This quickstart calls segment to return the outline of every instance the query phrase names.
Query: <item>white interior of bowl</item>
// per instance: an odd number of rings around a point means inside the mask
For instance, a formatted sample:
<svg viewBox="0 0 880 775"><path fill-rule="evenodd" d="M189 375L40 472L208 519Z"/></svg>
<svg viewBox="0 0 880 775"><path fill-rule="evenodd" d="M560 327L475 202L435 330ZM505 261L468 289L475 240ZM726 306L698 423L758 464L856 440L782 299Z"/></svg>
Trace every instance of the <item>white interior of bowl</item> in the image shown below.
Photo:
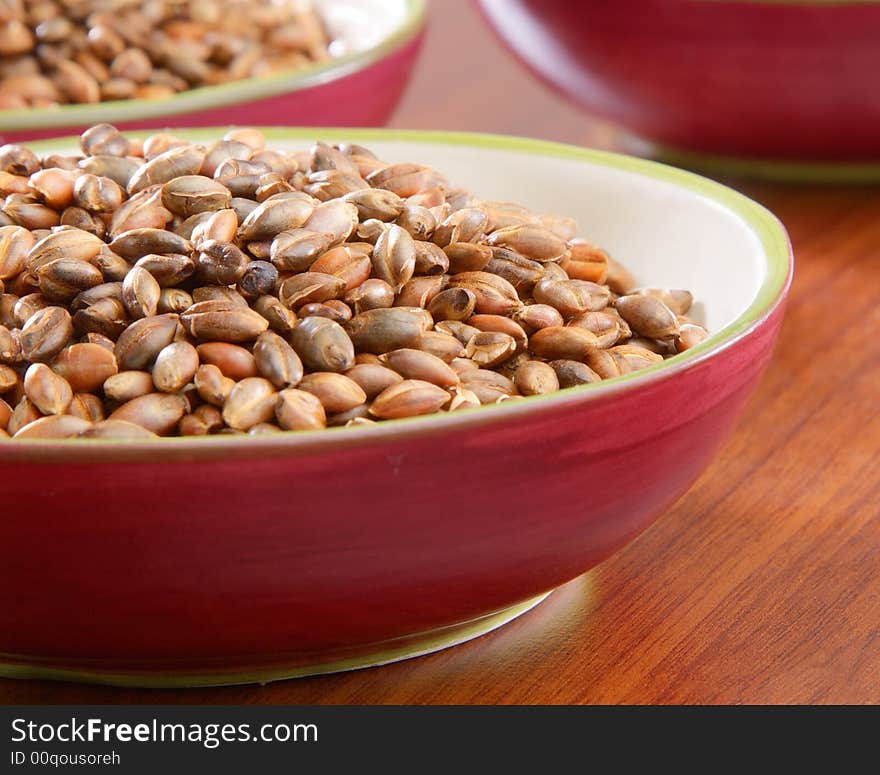
<svg viewBox="0 0 880 775"><path fill-rule="evenodd" d="M407 16L408 6L406 0L311 0L312 5L323 20L326 29L331 40L330 51L331 56L341 56L373 47L389 36L402 25Z"/></svg>
<svg viewBox="0 0 880 775"><path fill-rule="evenodd" d="M414 161L437 167L454 185L468 188L479 198L514 201L540 212L570 216L578 221L580 235L605 249L635 274L640 285L689 289L696 298L693 315L715 333L741 315L753 301L768 269L761 241L746 221L714 200L667 182L617 168L580 160L533 155L503 149L411 142L366 140L365 144L388 161ZM289 147L303 147L302 142L281 141Z"/></svg>

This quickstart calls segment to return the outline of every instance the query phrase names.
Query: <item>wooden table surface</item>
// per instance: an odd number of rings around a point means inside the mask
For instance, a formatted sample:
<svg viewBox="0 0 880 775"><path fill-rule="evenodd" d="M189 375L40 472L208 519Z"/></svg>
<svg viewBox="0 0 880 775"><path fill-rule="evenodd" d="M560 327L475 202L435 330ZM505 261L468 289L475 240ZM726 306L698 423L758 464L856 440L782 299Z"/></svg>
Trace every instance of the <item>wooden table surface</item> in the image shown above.
<svg viewBox="0 0 880 775"><path fill-rule="evenodd" d="M880 336L880 188L802 187L725 180L776 211L791 232L797 267L787 317L773 364L736 431L697 485L646 533L596 569L560 589L536 609L501 630L451 650L381 668L259 686L173 691L124 690L44 682L0 681L0 702L26 703L880 703ZM434 2L429 38L416 75L392 125L400 127L475 130L527 135L587 145L614 146L614 135L550 93L508 57L463 0Z"/></svg>

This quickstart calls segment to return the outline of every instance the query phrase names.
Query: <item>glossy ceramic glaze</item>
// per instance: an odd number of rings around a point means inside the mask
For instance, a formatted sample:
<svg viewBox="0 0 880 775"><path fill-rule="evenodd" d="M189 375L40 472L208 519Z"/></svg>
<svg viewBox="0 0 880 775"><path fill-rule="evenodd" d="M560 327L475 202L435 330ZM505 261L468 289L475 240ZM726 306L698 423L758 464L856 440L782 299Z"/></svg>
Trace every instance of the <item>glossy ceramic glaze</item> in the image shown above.
<svg viewBox="0 0 880 775"><path fill-rule="evenodd" d="M391 115L408 81L422 42L426 17L425 0L316 0L316 6L340 46L339 55L324 63L262 79L251 79L188 91L167 99L123 101L35 110L0 111L0 144L75 134L96 123L108 122L124 129L237 125L382 126Z"/></svg>
<svg viewBox="0 0 880 775"><path fill-rule="evenodd" d="M690 152L678 158L698 164L703 157L694 154L711 154L705 161L716 164L732 157L751 160L747 171L761 173L760 160L832 162L854 164L880 161L880 93L875 87L873 74L880 70L880 2L815 2L735 0L598 0L578 3L565 0L478 0L482 10L502 40L541 77L591 111L665 147Z"/></svg>
<svg viewBox="0 0 880 775"><path fill-rule="evenodd" d="M715 333L701 346L644 372L547 396L452 414L381 423L376 426L255 438L170 439L153 442L21 442L0 444L4 496L0 526L0 657L7 675L38 675L154 685L262 680L382 662L460 641L499 624L533 603L536 597L583 572L635 537L688 489L730 430L771 355L791 277L787 235L773 215L744 197L711 181L650 162L536 141L487 136L360 130L273 130L270 144L301 147L316 137L365 143L389 160L418 160L435 166L487 198L502 198L579 218L581 230L634 269L642 282L692 287L701 302L695 309Z"/></svg>

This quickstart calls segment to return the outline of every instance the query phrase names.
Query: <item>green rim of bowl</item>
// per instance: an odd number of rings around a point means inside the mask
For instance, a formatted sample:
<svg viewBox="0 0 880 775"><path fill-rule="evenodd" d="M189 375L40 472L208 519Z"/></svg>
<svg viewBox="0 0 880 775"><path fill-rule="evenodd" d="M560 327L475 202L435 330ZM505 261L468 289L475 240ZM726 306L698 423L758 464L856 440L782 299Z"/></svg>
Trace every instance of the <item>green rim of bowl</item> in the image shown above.
<svg viewBox="0 0 880 775"><path fill-rule="evenodd" d="M362 69L384 58L409 42L422 31L426 20L426 0L406 0L407 14L400 26L375 46L310 66L289 70L264 78L250 78L219 85L192 89L167 98L148 100L139 99L110 101L86 105L73 105L50 108L0 111L0 133L91 125L103 122L120 123L157 118L234 105L294 92L328 83Z"/></svg>
<svg viewBox="0 0 880 775"><path fill-rule="evenodd" d="M331 141L385 141L495 149L535 156L544 156L606 166L675 185L714 202L744 220L761 243L767 262L766 274L752 303L740 316L698 346L655 365L624 376L517 401L447 413L385 421L368 426L282 433L251 437L173 437L156 440L92 439L87 443L74 439L52 440L24 440L14 443L0 443L0 458L49 460L48 453L57 453L58 458L131 460L160 455L165 459L188 457L222 457L232 451L245 449L268 456L282 455L287 457L311 454L319 449L375 443L379 439L450 430L463 424L470 427L499 422L523 414L597 399L672 377L736 343L770 316L785 296L793 269L791 246L785 228L773 213L742 194L712 180L684 170L640 158L547 141L501 135L411 130L263 127L267 140L312 142L319 138ZM174 130L176 135L194 140L222 136L224 128ZM34 150L46 152L59 148L75 146L78 140L66 137L29 144ZM132 136L149 136L149 131L126 133Z"/></svg>

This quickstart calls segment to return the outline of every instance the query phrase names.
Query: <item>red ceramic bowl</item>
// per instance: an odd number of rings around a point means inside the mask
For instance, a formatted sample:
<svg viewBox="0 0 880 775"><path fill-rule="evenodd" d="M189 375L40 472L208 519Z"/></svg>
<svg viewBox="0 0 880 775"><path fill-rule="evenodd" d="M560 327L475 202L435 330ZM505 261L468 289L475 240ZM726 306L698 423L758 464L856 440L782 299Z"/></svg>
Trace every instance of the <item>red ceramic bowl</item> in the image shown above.
<svg viewBox="0 0 880 775"><path fill-rule="evenodd" d="M791 162L823 162L856 166L849 171L880 174L880 95L872 78L880 68L880 3L782 0L598 0L589 3L564 0L478 0L482 10L503 41L541 77L587 109L665 148L688 152L695 159L719 156L760 163L772 160L791 170Z"/></svg>
<svg viewBox="0 0 880 775"><path fill-rule="evenodd" d="M367 130L277 130L266 131L272 146L298 148L320 138L365 143L386 159L429 163L486 198L505 199L576 217L586 234L632 268L642 283L692 288L700 302L694 309L714 333L703 345L642 372L602 383L495 406L361 427L250 438L163 439L152 442L0 442L4 499L0 543L0 673L146 685L214 684L278 678L380 663L454 644L499 625L608 556L647 527L689 488L727 436L772 353L790 280L791 258L786 233L773 214L728 188L686 172L636 159L537 141L492 136ZM206 141L224 130L188 133Z"/></svg>
<svg viewBox="0 0 880 775"><path fill-rule="evenodd" d="M247 79L217 86L194 89L168 98L152 100L131 100L45 109L0 111L0 144L80 133L96 123L109 122L123 129L214 126L228 124L248 125L381 126L389 119L408 81L422 42L426 20L426 0L314 0L317 11L322 15L331 34L346 53L319 64L260 79Z"/></svg>

